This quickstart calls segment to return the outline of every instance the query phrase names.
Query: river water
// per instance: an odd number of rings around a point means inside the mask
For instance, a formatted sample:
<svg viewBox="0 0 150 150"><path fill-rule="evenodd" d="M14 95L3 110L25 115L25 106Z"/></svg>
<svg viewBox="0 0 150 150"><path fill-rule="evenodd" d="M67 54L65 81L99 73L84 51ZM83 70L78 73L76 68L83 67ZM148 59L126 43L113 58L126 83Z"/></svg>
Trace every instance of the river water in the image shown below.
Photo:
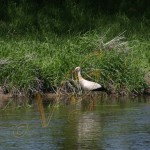
<svg viewBox="0 0 150 150"><path fill-rule="evenodd" d="M32 104L31 107L9 107L0 110L0 150L50 150L57 150L61 149L68 150L150 150L150 97L124 98L123 97L117 98L112 98L108 97L100 100L97 98L93 104L90 99L80 100L77 104L73 98L71 103L66 102L52 103L48 103L44 108L40 107L38 109L36 104Z"/></svg>

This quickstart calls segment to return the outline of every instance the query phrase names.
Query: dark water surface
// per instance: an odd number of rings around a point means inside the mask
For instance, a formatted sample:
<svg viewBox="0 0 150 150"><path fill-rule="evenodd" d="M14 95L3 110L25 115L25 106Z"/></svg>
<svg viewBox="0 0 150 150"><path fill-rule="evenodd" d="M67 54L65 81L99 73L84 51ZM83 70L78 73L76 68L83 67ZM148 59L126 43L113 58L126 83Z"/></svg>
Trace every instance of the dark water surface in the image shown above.
<svg viewBox="0 0 150 150"><path fill-rule="evenodd" d="M85 100L80 103L76 103L66 104L60 103L55 105L51 105L45 108L45 113L41 114L38 110L36 106L32 107L24 108L8 108L0 111L0 150L50 150L57 150L61 149L68 150L112 150L150 150L150 97L141 97L134 99L116 98L108 98L103 101L103 100L96 99L94 109L90 100ZM44 120L44 114L46 117L46 123ZM47 124L47 126L43 125Z"/></svg>

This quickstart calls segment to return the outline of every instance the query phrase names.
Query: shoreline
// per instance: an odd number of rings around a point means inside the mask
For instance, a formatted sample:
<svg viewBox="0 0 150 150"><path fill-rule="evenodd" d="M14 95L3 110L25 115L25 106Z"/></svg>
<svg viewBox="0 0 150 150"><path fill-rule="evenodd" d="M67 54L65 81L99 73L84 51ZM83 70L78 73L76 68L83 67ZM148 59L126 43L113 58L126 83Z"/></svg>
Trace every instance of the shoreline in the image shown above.
<svg viewBox="0 0 150 150"><path fill-rule="evenodd" d="M16 95L16 94L9 93L5 94L1 92L0 93L0 100L6 100L10 98L16 98L27 97L25 98L35 97L36 93L34 94L31 95L23 93L19 94ZM140 96L138 95L142 96L145 96L150 95L150 86L149 88L145 88L143 93L141 94L135 94L131 92L130 94L130 92L126 93L120 92L121 93L117 92L113 93L113 91L110 92L110 94L106 94L108 93L105 94L110 96L113 95L114 95L118 97L119 96ZM70 93L72 92L68 93L59 93L45 92L47 93L39 92L37 90L37 94L38 93L40 93L43 98L57 98L58 96L62 96L66 95L64 96L73 95L79 95L76 93ZM101 95L103 93L106 93L104 92L99 91L99 92L90 91L90 93L96 93Z"/></svg>
<svg viewBox="0 0 150 150"><path fill-rule="evenodd" d="M13 95L9 93L10 94L0 94L0 109L3 110L7 109L8 108L29 108L36 104L36 102L39 98L41 102L42 102L44 106L49 106L54 104L61 103L65 105L71 104L75 104L74 105L84 100L84 101L90 100L90 95L94 96L94 99L98 99L103 103L107 103L109 98L109 103L119 102L119 101L127 103L126 102L130 99L131 99L134 101L136 99L140 99L138 98L143 97L146 101L150 99L150 93L145 93L141 94L142 95L129 94L125 95L115 94L107 94L104 92L91 92L89 93L83 93L82 95L73 93L66 94L50 93L43 93L45 94L40 93L40 95L32 95L31 97L27 95ZM150 92L150 88L149 87L149 92ZM89 102L91 101L87 101Z"/></svg>

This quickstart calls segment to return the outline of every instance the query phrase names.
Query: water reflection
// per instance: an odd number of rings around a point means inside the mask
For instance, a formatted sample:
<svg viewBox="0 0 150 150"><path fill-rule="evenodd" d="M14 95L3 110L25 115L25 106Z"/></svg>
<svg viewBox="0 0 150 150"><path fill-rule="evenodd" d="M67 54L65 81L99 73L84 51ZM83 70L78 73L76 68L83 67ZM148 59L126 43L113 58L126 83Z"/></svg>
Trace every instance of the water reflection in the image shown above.
<svg viewBox="0 0 150 150"><path fill-rule="evenodd" d="M102 135L101 129L102 131L101 126L101 121L100 117L96 115L92 112L85 112L85 114L84 112L80 118L79 117L77 128L78 137L77 140L78 145L78 149L96 149L98 148L96 143L96 139L100 139L101 133Z"/></svg>
<svg viewBox="0 0 150 150"><path fill-rule="evenodd" d="M126 97L104 97L104 95L95 95L95 104L94 109L91 109L91 100L89 96L85 97L82 97L78 100L76 96L72 96L66 97L64 101L57 101L57 103L53 101L46 103L51 107L38 106L38 109L31 107L12 109L12 107L8 107L5 109L0 111L0 149L41 149L45 150L50 149L76 149L80 150L89 149L93 150L94 149L120 149L124 150L129 149L139 149L141 150L150 149L150 97L141 97L126 99ZM42 123L44 120L47 124L46 128ZM42 104L40 101L39 103L41 106Z"/></svg>

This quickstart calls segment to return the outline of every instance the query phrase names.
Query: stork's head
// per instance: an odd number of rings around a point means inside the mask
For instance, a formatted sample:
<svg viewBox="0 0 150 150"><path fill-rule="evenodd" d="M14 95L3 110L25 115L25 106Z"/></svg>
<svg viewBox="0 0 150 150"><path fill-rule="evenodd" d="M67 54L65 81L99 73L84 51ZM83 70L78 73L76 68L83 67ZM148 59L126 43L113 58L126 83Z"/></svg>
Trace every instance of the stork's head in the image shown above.
<svg viewBox="0 0 150 150"><path fill-rule="evenodd" d="M73 73L76 72L80 72L81 68L80 67L76 67L73 72Z"/></svg>
<svg viewBox="0 0 150 150"><path fill-rule="evenodd" d="M77 72L81 70L81 68L80 67L76 67L75 70L76 72L77 70Z"/></svg>

